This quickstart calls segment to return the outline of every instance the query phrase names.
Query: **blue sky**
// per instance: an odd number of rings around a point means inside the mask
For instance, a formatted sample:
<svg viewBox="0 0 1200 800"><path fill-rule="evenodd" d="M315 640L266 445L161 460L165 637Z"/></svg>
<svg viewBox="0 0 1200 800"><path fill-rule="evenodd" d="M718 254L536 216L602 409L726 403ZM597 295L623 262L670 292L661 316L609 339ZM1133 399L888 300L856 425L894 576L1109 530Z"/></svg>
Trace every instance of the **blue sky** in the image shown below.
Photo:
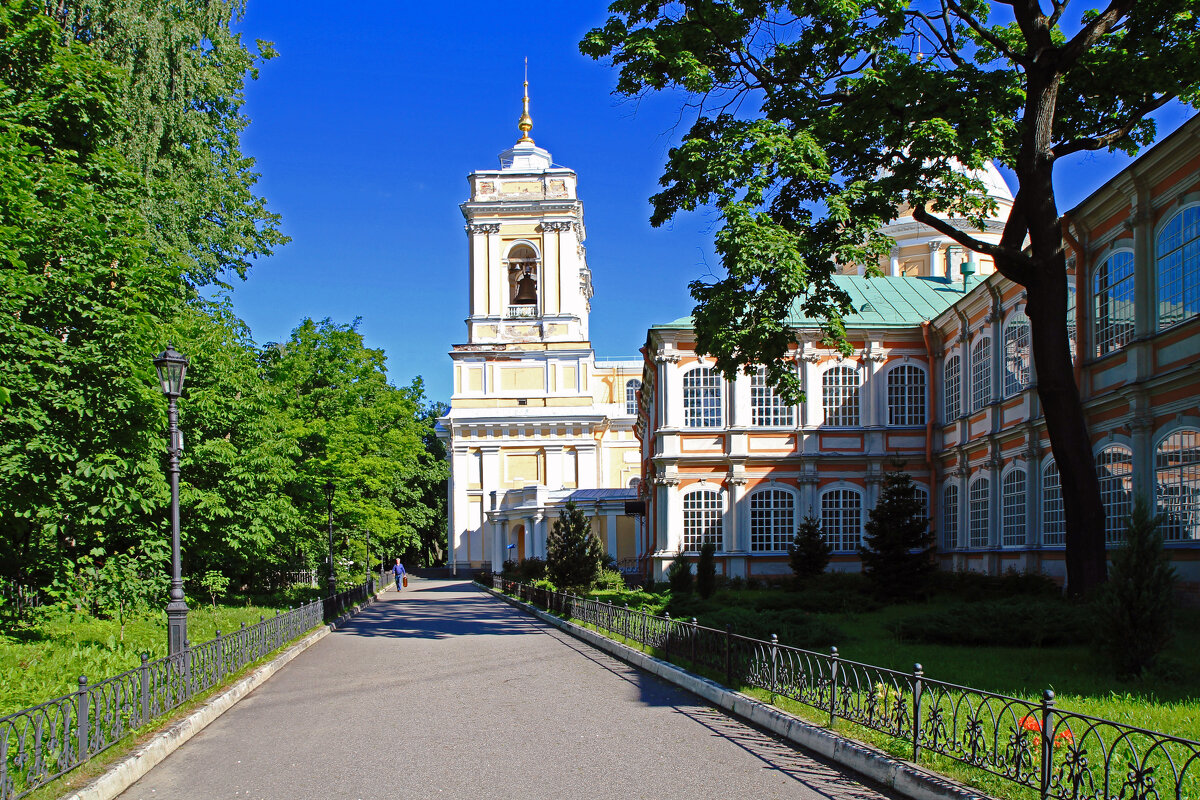
<svg viewBox="0 0 1200 800"><path fill-rule="evenodd" d="M579 55L577 44L586 31L607 19L605 3L527 1L517 4L461 0L450 16L439 4L363 1L333 6L302 0L249 0L243 35L273 41L279 54L248 87L245 112L254 120L243 136L244 151L257 160L261 191L293 242L258 263L233 292L234 305L259 342L283 340L304 316L347 322L359 316L366 343L387 351L390 379L400 386L421 374L431 399L448 400L451 389L450 345L465 341L467 251L459 204L466 199L468 172L497 167L496 155L517 140L523 58L528 55L533 136L560 164L577 170L587 225L588 258L595 289L589 326L597 357L635 357L649 325L687 315L692 307L686 283L716 273L719 265L712 253L713 214L693 212L660 229L650 228L648 198L655 190L669 148L684 131L676 98L661 96L628 103L611 95L616 76L608 66ZM1060 208L1071 208L1129 160L1099 153L1060 168ZM1186 117L1175 110L1159 125L1164 136Z"/></svg>

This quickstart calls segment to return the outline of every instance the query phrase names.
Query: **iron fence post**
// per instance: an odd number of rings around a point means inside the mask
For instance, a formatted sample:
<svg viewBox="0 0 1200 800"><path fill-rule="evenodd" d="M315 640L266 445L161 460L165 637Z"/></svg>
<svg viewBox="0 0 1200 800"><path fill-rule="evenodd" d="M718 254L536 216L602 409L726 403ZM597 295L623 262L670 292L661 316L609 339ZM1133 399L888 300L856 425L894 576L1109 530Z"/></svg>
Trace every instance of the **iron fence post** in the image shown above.
<svg viewBox="0 0 1200 800"><path fill-rule="evenodd" d="M912 723L913 727L912 736L912 759L914 763L918 762L920 753L921 707L923 684L923 666L919 663L915 663L913 669L913 710Z"/></svg>
<svg viewBox="0 0 1200 800"><path fill-rule="evenodd" d="M725 629L725 644L724 661L726 684L728 688L733 689L731 645L732 627L728 622Z"/></svg>
<svg viewBox="0 0 1200 800"><path fill-rule="evenodd" d="M695 670L697 666L696 657L696 653L698 634L697 618L692 617L690 622L691 626L691 644L690 649L692 670Z"/></svg>
<svg viewBox="0 0 1200 800"><path fill-rule="evenodd" d="M140 659L141 661L139 672L139 685L141 696L141 725L146 724L150 718L150 693L149 678L148 653L143 652Z"/></svg>
<svg viewBox="0 0 1200 800"><path fill-rule="evenodd" d="M193 684L194 680L194 655L190 639L184 639L184 646L185 694L183 699L190 697L194 694Z"/></svg>
<svg viewBox="0 0 1200 800"><path fill-rule="evenodd" d="M670 645L672 622L669 612L665 612L665 621L664 654L664 660L670 662Z"/></svg>
<svg viewBox="0 0 1200 800"><path fill-rule="evenodd" d="M838 667L839 656L837 646L832 646L831 650L830 673L830 696L829 719L829 728L833 729L836 718Z"/></svg>
<svg viewBox="0 0 1200 800"><path fill-rule="evenodd" d="M622 633L623 637L627 640L630 638L631 624L631 612L629 604L625 603L624 609Z"/></svg>
<svg viewBox="0 0 1200 800"><path fill-rule="evenodd" d="M771 691L773 695L778 693L777 660L778 638L777 634L772 633L770 638L771 644L771 664L772 668L771 675Z"/></svg>
<svg viewBox="0 0 1200 800"><path fill-rule="evenodd" d="M1053 765L1052 735L1055 694L1052 690L1048 689L1043 692L1041 713L1040 784L1040 797L1044 800L1049 796Z"/></svg>
<svg viewBox="0 0 1200 800"><path fill-rule="evenodd" d="M224 648L223 644L221 631L217 629L215 635L215 645L214 649L216 653L216 661L217 659L215 681L220 682L224 674L224 656L223 652Z"/></svg>
<svg viewBox="0 0 1200 800"><path fill-rule="evenodd" d="M81 675L78 680L77 709L77 758L75 763L81 763L87 760L88 746L90 709L89 708L89 695L87 679L85 675Z"/></svg>

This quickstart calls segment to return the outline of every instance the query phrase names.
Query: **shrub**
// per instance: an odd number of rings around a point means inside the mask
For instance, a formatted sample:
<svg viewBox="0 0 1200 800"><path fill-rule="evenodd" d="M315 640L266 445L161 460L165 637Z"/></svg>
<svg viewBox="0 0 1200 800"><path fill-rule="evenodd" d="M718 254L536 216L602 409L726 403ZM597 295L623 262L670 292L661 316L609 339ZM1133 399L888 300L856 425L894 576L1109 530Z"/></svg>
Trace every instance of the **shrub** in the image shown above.
<svg viewBox="0 0 1200 800"><path fill-rule="evenodd" d="M548 538L547 545L546 577L563 590L584 591L590 588L599 574L603 557L603 551L599 541L592 533L590 522L574 502L568 501L561 510Z"/></svg>
<svg viewBox="0 0 1200 800"><path fill-rule="evenodd" d="M706 599L712 596L716 588L716 571L715 556L716 544L710 541L702 545L699 555L696 574L696 590L702 599Z"/></svg>
<svg viewBox="0 0 1200 800"><path fill-rule="evenodd" d="M921 643L972 646L1039 647L1053 645L1083 644L1089 640L1089 617L1086 609L1056 599L1034 598L1007 598L1005 599L950 604L939 609L924 610L919 614L899 620L893 627L894 633L903 641Z"/></svg>
<svg viewBox="0 0 1200 800"><path fill-rule="evenodd" d="M1052 579L1040 572L1018 572L1011 567L1003 576L995 576L973 571L948 571L936 570L930 577L928 583L931 593L946 595L958 600L971 602L1012 597L1056 597L1061 595L1061 589Z"/></svg>
<svg viewBox="0 0 1200 800"><path fill-rule="evenodd" d="M880 498L870 513L865 527L864 544L858 548L864 574L870 579L881 596L891 599L910 599L923 592L928 577L935 567L932 556L933 538L929 530L929 519L910 476L901 470L885 474Z"/></svg>
<svg viewBox="0 0 1200 800"><path fill-rule="evenodd" d="M626 585L624 577L618 569L605 567L601 572L594 585L598 589L614 591L626 589Z"/></svg>
<svg viewBox="0 0 1200 800"><path fill-rule="evenodd" d="M219 596L223 596L228 589L231 580L220 572L215 570L208 570L204 574L200 581L201 586L209 593L213 609L216 610L216 601Z"/></svg>
<svg viewBox="0 0 1200 800"><path fill-rule="evenodd" d="M823 573L827 567L832 553L832 548L821 533L819 520L810 513L804 518L796 532L789 550L791 568L798 584L804 580Z"/></svg>
<svg viewBox="0 0 1200 800"><path fill-rule="evenodd" d="M1126 544L1113 553L1108 583L1101 590L1094 604L1096 615L1096 645L1120 676L1139 676L1154 663L1173 636L1174 614L1174 592L1178 578L1164 550L1162 536L1159 529L1161 518L1153 515L1145 502L1139 497L1126 524Z"/></svg>
<svg viewBox="0 0 1200 800"><path fill-rule="evenodd" d="M677 556L667 571L668 585L673 596L691 594L693 590L693 576L690 563L681 555Z"/></svg>

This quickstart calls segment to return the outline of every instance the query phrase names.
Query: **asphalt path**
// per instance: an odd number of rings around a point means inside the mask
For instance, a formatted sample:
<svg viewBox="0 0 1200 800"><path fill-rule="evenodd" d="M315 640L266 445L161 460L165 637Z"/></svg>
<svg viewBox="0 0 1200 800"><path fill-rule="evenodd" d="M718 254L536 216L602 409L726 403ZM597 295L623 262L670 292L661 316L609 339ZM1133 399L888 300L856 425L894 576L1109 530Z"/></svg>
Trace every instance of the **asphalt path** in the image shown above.
<svg viewBox="0 0 1200 800"><path fill-rule="evenodd" d="M145 800L216 798L404 800L419 798L594 800L737 798L823 798L827 800L875 800L889 796L761 731L729 717L689 693L643 673L462 582L413 579L402 594L391 590L343 627L312 646L133 785L120 797Z"/></svg>

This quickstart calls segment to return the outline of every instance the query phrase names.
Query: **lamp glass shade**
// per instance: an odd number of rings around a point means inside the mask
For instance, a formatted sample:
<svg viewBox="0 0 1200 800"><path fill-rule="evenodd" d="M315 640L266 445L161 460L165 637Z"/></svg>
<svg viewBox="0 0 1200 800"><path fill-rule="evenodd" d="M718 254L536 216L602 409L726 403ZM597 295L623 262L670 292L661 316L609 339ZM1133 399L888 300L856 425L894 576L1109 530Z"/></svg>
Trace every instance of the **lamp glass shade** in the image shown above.
<svg viewBox="0 0 1200 800"><path fill-rule="evenodd" d="M334 495L334 484L330 481L326 481L323 486L325 495L327 502L331 503Z"/></svg>
<svg viewBox="0 0 1200 800"><path fill-rule="evenodd" d="M182 390L188 361L186 357L175 351L173 346L169 346L153 362L157 372L162 392L168 397L180 397Z"/></svg>

